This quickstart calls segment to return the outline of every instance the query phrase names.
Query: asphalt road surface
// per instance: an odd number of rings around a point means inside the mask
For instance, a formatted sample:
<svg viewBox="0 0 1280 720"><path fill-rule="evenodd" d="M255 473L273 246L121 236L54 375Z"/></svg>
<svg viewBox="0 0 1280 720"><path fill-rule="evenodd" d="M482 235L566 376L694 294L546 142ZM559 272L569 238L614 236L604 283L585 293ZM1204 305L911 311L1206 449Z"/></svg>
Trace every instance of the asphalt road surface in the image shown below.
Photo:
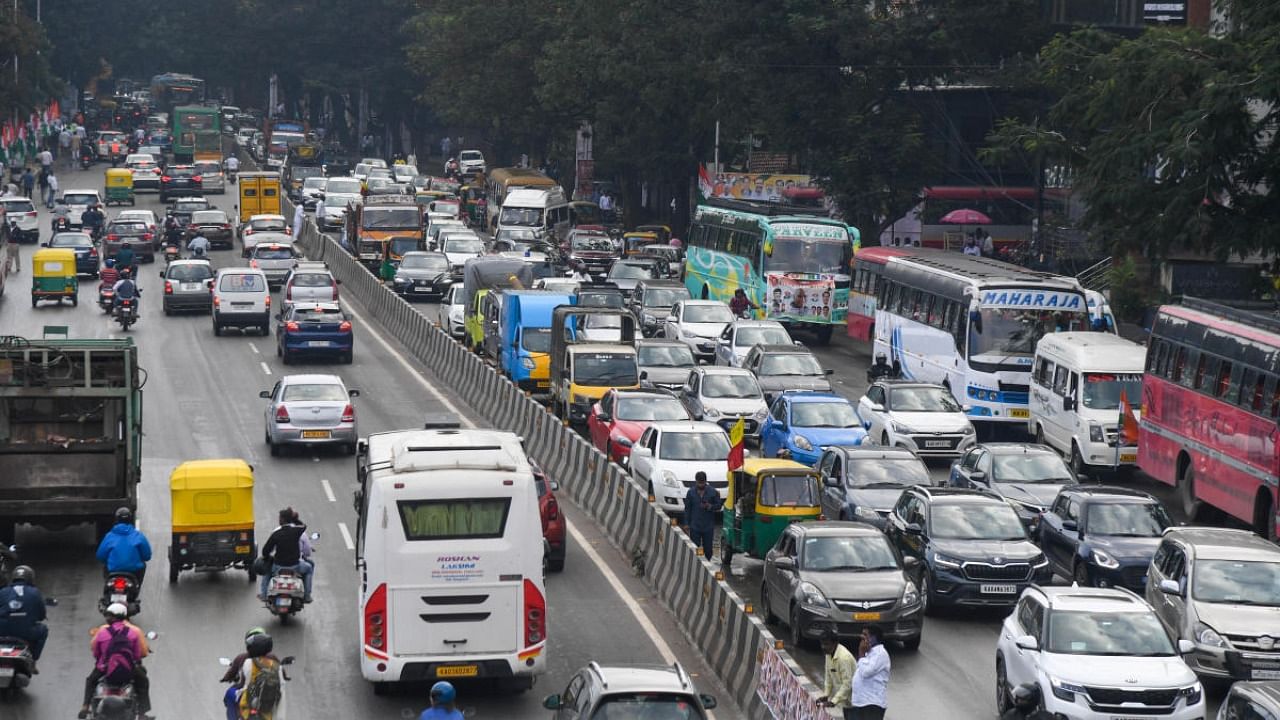
<svg viewBox="0 0 1280 720"><path fill-rule="evenodd" d="M297 656L287 690L295 718L413 718L427 703L426 686L379 698L358 674L357 588L350 533L355 529L353 461L335 453L293 453L274 459L263 442L263 401L257 395L287 373L334 372L363 394L355 401L361 433L418 426L426 414L456 409L473 418L462 399L441 388L354 304L356 347L353 365L315 363L285 368L275 356L274 338L230 332L214 338L208 315L163 316L158 264L141 266L141 320L127 333L137 343L147 379L144 389L143 482L139 489L139 523L157 554L144 587L138 625L161 634L147 663L157 718L223 719L220 657L239 653L246 629L262 624L274 635L277 654ZM571 527L566 570L548 577L550 666L533 691L511 696L482 683L459 683L460 702L479 718L545 718L541 697L561 690L574 671L587 663L683 663L704 691L721 698L720 718L741 716L666 610L630 572L628 562L572 504L561 499ZM312 531L319 531L315 600L289 626L281 626L255 599L256 589L239 570L220 574L184 573L176 586L165 583L163 555L169 543L168 474L186 459L242 457L255 467L258 541L262 543L283 506L295 507ZM50 612L51 636L34 683L5 707L4 718L35 720L75 717L84 680L91 667L88 632L102 621L95 608L101 589L100 569L93 556L96 539L88 526L56 532L21 525L17 536L22 558L36 569L41 590L60 601ZM45 325L68 325L72 337L121 337L124 333L95 305L97 280L82 278L80 307L42 305L33 310L27 300L32 246L25 245L21 273L10 277L6 295L0 302L0 333L39 338ZM101 187L103 164L86 171L58 169L63 188ZM210 253L216 266L242 264L237 249ZM139 193L138 207L164 213L154 193ZM233 187L228 195L210 197L214 205L230 212L236 201ZM42 210L41 227L46 236L49 221Z"/></svg>

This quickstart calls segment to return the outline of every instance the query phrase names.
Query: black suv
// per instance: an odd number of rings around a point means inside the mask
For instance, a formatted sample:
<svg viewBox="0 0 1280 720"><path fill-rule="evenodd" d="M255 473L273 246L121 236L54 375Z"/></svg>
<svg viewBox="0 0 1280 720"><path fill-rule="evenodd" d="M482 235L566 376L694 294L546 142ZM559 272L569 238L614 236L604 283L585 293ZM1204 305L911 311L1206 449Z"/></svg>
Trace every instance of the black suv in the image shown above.
<svg viewBox="0 0 1280 720"><path fill-rule="evenodd" d="M161 178L159 193L160 202L166 202L171 195L201 195L203 191L203 180L194 165L172 165L166 168Z"/></svg>
<svg viewBox="0 0 1280 720"><path fill-rule="evenodd" d="M1084 586L1123 587L1141 594L1145 588L1148 568L1165 529L1174 524L1159 501L1146 493L1126 488L1095 485L1074 485L1065 487L1042 516L1039 526L1040 545L1055 572Z"/></svg>
<svg viewBox="0 0 1280 720"><path fill-rule="evenodd" d="M921 563L920 592L926 613L940 606L960 605L1013 607L1023 590L1031 583L1048 583L1053 576L1045 555L1030 540L1015 511L1004 499L981 491L955 488L915 486L904 491L889 516L885 532L904 557L916 557Z"/></svg>

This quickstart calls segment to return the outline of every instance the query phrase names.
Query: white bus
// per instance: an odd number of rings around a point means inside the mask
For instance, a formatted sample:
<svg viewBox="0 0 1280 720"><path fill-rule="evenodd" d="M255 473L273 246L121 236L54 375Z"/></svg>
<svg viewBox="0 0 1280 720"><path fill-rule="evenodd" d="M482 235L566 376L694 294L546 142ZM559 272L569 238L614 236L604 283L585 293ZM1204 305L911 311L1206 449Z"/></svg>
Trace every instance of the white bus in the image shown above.
<svg viewBox="0 0 1280 720"><path fill-rule="evenodd" d="M876 296L874 354L884 353L901 368L904 378L947 385L975 423L1026 423L1029 417L1028 402L1032 361L1037 341L1047 333L1090 330L1091 324L1086 295L1075 279L1030 270L995 260L939 250L913 249L911 253L888 259L880 279Z"/></svg>
<svg viewBox="0 0 1280 720"><path fill-rule="evenodd" d="M513 689L528 689L547 666L546 594L543 579L543 543L535 478L519 438L509 432L448 428L372 433L358 448L356 505L359 513L356 554L360 577L361 671L380 695L394 683L431 684L441 679L492 678Z"/></svg>

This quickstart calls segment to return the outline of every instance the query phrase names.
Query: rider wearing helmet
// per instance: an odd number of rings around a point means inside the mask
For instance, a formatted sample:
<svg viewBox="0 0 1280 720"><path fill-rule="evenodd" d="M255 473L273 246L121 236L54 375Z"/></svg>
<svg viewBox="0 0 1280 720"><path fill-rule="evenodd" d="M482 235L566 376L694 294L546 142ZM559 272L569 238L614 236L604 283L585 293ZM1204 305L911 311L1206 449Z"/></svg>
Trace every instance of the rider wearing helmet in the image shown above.
<svg viewBox="0 0 1280 720"><path fill-rule="evenodd" d="M232 683L224 695L224 704L227 709L227 720L240 720L239 706L242 684L241 680L246 661L256 658L267 658L279 662L273 652L273 640L262 627L253 627L245 635L245 651L232 660L227 670L221 678L221 682Z"/></svg>
<svg viewBox="0 0 1280 720"><path fill-rule="evenodd" d="M120 507L115 514L116 524L103 538L97 550L97 559L104 564L105 574L120 572L130 573L136 576L139 590L143 582L147 562L151 559L152 551L146 538L134 525L134 513L129 507ZM119 299L119 283L117 289L117 302Z"/></svg>
<svg viewBox="0 0 1280 720"><path fill-rule="evenodd" d="M135 300L140 299L141 290L133 278L132 268L126 265L120 268L120 280L115 283L113 287L114 293L114 305L118 307L122 300L131 299Z"/></svg>
<svg viewBox="0 0 1280 720"><path fill-rule="evenodd" d="M875 362L867 371L867 376L868 382L873 382L880 379L893 377L896 374L894 369L889 363L885 353L877 353L875 357Z"/></svg>
<svg viewBox="0 0 1280 720"><path fill-rule="evenodd" d="M131 683L137 700L137 713L141 716L150 712L149 679L141 661L150 653L145 633L127 620L128 608L123 603L113 603L107 607L105 614L107 622L93 631L93 640L91 646L95 661L95 668L86 679L83 705L77 717L83 720L89 716L91 703L98 683L104 679L115 685Z"/></svg>
<svg viewBox="0 0 1280 720"><path fill-rule="evenodd" d="M433 685L430 692L431 706L423 711L419 716L419 720L463 720L464 714L456 708L456 691L453 685L446 681L439 681Z"/></svg>
<svg viewBox="0 0 1280 720"><path fill-rule="evenodd" d="M1012 690L1013 705L1001 715L1001 720L1054 720L1055 714L1040 708L1040 690L1036 684L1028 682L1019 685Z"/></svg>
<svg viewBox="0 0 1280 720"><path fill-rule="evenodd" d="M203 259L210 248L210 244L207 238L197 230L195 234L188 242L187 247L188 251L192 253L193 257L199 259Z"/></svg>
<svg viewBox="0 0 1280 720"><path fill-rule="evenodd" d="M34 571L30 566L20 565L13 570L10 584L0 588L0 636L17 638L26 641L35 660L39 660L48 636L48 628L45 624L46 614L44 598L34 583ZM32 673L37 672L33 664Z"/></svg>
<svg viewBox="0 0 1280 720"><path fill-rule="evenodd" d="M113 287L120 278L119 272L116 268L114 258L107 258L104 262L104 266L99 272L100 287Z"/></svg>

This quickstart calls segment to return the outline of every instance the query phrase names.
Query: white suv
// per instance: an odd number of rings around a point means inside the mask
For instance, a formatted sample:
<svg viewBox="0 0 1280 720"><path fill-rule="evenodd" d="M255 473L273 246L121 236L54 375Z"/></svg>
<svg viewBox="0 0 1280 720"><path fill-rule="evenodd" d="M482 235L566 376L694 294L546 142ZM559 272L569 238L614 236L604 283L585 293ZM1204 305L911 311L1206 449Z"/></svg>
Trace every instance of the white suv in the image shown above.
<svg viewBox="0 0 1280 720"><path fill-rule="evenodd" d="M918 382L883 380L872 383L858 403L857 412L871 440L885 446L906 448L921 456L944 457L959 457L976 443L976 432L965 411L945 386Z"/></svg>
<svg viewBox="0 0 1280 720"><path fill-rule="evenodd" d="M1172 642L1150 605L1133 593L1124 589L1069 587L1045 587L1033 585L1024 591L1013 613L1003 623L996 649L996 688L998 713L1011 708L1011 692L1022 683L1038 685L1045 711L1078 720L1112 720L1133 717L1159 717L1174 720L1199 720L1207 715L1203 687L1180 655L1194 649L1189 641Z"/></svg>
<svg viewBox="0 0 1280 720"><path fill-rule="evenodd" d="M727 488L728 455L730 447L727 435L721 427L710 422L663 421L651 424L641 435L632 447L629 462L632 477L643 486L647 487L660 508L670 514L679 514L684 512L684 501L689 489L694 486L696 473L706 472L709 485L716 489L723 499Z"/></svg>

